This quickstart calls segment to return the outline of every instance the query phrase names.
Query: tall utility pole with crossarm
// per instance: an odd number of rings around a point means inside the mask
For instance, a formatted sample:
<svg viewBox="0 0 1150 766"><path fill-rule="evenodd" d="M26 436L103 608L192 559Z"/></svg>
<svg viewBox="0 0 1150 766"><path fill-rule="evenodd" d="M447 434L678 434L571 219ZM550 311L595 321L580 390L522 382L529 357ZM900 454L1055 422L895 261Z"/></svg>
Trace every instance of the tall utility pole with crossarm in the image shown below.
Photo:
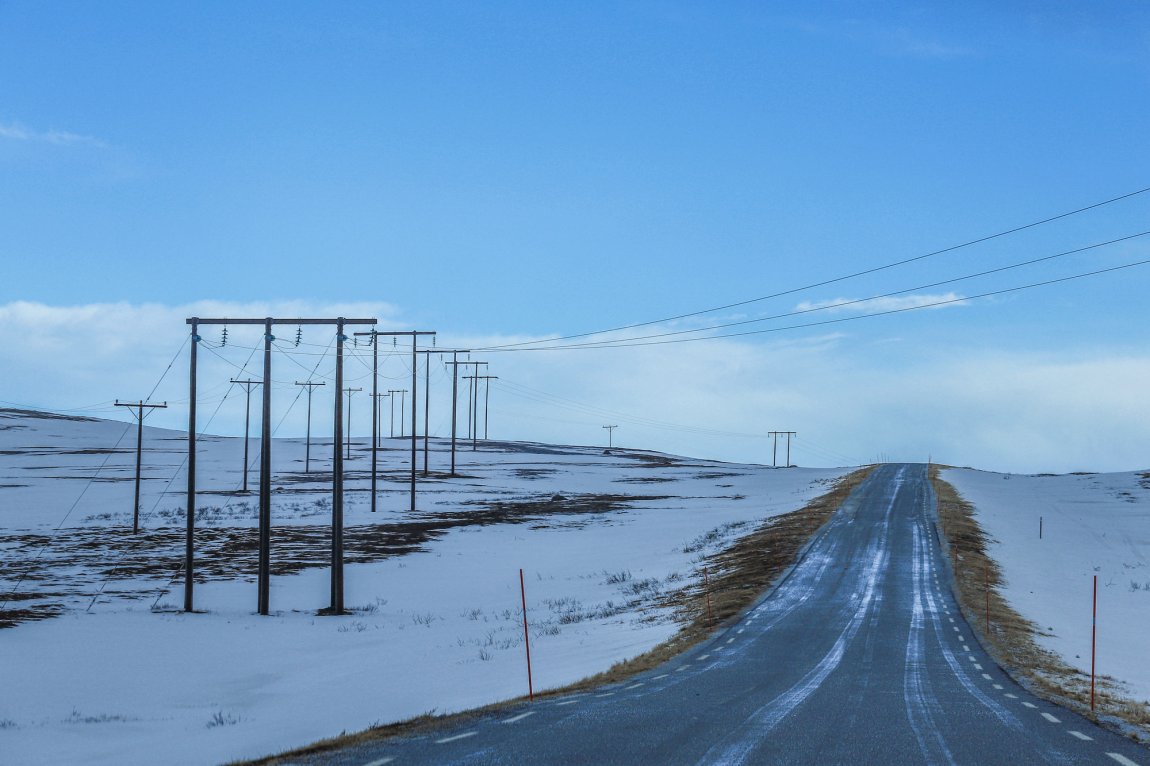
<svg viewBox="0 0 1150 766"><path fill-rule="evenodd" d="M613 433L614 429L618 428L618 425L604 425L603 428L608 430L609 436L609 449L613 447Z"/></svg>
<svg viewBox="0 0 1150 766"><path fill-rule="evenodd" d="M138 533L139 523L140 492L141 486L142 447L142 428L145 415L144 408L152 409L167 408L166 402L161 404L148 404L142 401L135 403L122 403L116 400L114 406L133 408L138 421L138 426L136 456L135 487L135 497L133 509L133 534Z"/></svg>
<svg viewBox="0 0 1150 766"><path fill-rule="evenodd" d="M308 400L307 411L306 443L305 452L305 473L310 473L311 422L312 398L313 388L320 386L324 386L325 382L301 382L297 381L294 385L307 387Z"/></svg>

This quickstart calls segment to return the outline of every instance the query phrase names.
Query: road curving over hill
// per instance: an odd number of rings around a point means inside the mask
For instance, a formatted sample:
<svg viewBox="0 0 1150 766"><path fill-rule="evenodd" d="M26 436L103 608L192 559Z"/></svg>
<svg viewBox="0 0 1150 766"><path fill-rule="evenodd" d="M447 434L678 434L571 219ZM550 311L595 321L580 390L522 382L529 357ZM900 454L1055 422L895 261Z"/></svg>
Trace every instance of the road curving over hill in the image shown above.
<svg viewBox="0 0 1150 766"><path fill-rule="evenodd" d="M1069 711L1035 698L1016 684L984 653L952 599L949 569L940 548L934 521L935 497L924 465L883 465L855 489L815 539L786 579L738 620L675 659L620 683L576 694L506 707L480 716L449 719L442 727L281 762L373 766L388 764L861 764L1150 764L1148 750Z"/></svg>

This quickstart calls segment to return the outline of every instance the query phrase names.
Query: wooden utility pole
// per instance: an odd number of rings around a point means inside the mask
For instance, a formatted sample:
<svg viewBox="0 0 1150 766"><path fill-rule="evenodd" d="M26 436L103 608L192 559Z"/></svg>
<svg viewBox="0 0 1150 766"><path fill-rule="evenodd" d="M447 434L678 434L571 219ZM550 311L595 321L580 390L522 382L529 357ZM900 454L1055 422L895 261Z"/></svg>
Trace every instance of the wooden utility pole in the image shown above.
<svg viewBox="0 0 1150 766"><path fill-rule="evenodd" d="M346 441L347 459L351 460L351 403L352 395L363 390L362 388L349 388L342 389L348 398L347 405L347 426Z"/></svg>
<svg viewBox="0 0 1150 766"><path fill-rule="evenodd" d="M613 433L614 429L618 428L618 425L604 425L603 428L608 430L609 436L609 449L613 447Z"/></svg>
<svg viewBox="0 0 1150 766"><path fill-rule="evenodd" d="M473 365L472 376L464 376L470 381L468 395L468 437L473 440L473 449L475 448L474 441L474 434L473 419L475 412L475 408L472 401L473 397L477 391L477 386L473 378L478 375L478 366L482 365L486 366L489 363L482 361L465 361L463 362L452 362L456 367L463 365ZM453 475L454 473L454 462L453 464Z"/></svg>
<svg viewBox="0 0 1150 766"><path fill-rule="evenodd" d="M310 473L311 414L312 404L312 395L314 387L324 386L326 382L301 382L297 381L294 385L306 387L308 397L307 416L306 442L305 453L305 473Z"/></svg>
<svg viewBox="0 0 1150 766"><path fill-rule="evenodd" d="M259 543L258 610L263 616L269 613L270 570L271 470L271 354L274 337L270 331L275 324L312 325L336 325L337 331L336 386L333 449L333 480L332 523L333 555L332 579L333 609L342 613L342 520L343 516L342 435L342 397L337 394L342 390L344 326L350 324L376 325L377 319L337 319L215 318L209 319L192 317L185 320L191 328L188 443L187 537L185 551L185 611L193 611L194 563L194 524L196 505L196 364L198 343L202 339L198 332L200 325L264 325L263 419L259 513Z"/></svg>
<svg viewBox="0 0 1150 766"><path fill-rule="evenodd" d="M488 437L488 416L489 394L489 381L493 379L498 379L498 376L484 375L486 376L467 376L465 378L473 381L474 390L476 402L475 412L476 424L472 434L473 446L473 452L476 448L476 442L478 430L477 426L478 424L478 382L481 380L485 381L484 438L486 441Z"/></svg>
<svg viewBox="0 0 1150 766"><path fill-rule="evenodd" d="M389 332L377 332L376 335L393 336L411 336L412 342L412 379L411 440L410 509L413 514L416 510L416 464L417 442L417 412L416 408L417 394L417 375L418 341L419 336L436 336L435 331L393 331ZM403 414L401 405L401 420Z"/></svg>
<svg viewBox="0 0 1150 766"><path fill-rule="evenodd" d="M450 350L441 353L452 353L452 361L444 363L452 366L452 407L451 430L451 470L450 474L453 478L456 474L456 449L457 427L457 402L458 380L458 368L460 364L465 364L458 361L458 354L463 353L470 354L469 350Z"/></svg>
<svg viewBox="0 0 1150 766"><path fill-rule="evenodd" d="M148 404L142 401L135 403L120 403L117 398L114 405L137 409L134 413L138 421L138 426L136 456L135 489L133 512L133 534L138 533L139 525L140 492L141 488L142 446L142 428L145 415L144 411L145 407L150 410L163 408L167 408L166 402L159 404Z"/></svg>
<svg viewBox="0 0 1150 766"><path fill-rule="evenodd" d="M789 431L784 432L778 431L771 431L766 435L774 437L774 442L772 460L772 467L777 467L777 458L778 436L783 435L787 436L786 459L785 467L790 467L790 444L792 436L797 436L797 432Z"/></svg>
<svg viewBox="0 0 1150 766"><path fill-rule="evenodd" d="M387 394L390 398L390 427L389 434L391 438L395 438L395 419L394 396L395 393L400 393L400 390L388 390ZM402 407L400 412L401 420L403 414Z"/></svg>
<svg viewBox="0 0 1150 766"><path fill-rule="evenodd" d="M262 385L262 381L250 379L244 380L230 379L230 383L244 386L246 393L245 426L245 435L243 465L243 479L242 492L247 493L248 488L249 451L250 435L250 396L253 388L258 385Z"/></svg>

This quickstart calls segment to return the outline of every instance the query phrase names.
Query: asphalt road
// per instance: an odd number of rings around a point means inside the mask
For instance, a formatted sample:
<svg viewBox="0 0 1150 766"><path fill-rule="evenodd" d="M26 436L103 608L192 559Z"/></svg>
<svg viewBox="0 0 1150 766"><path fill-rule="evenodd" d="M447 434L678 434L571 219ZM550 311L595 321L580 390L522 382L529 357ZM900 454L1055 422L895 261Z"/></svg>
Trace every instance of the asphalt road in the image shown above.
<svg viewBox="0 0 1150 766"><path fill-rule="evenodd" d="M924 465L882 465L853 493L816 539L786 580L739 622L681 656L626 683L587 693L523 704L483 718L450 724L439 730L352 748L303 762L361 766L424 764L887 764L1150 764L1150 751L1067 710L1036 699L1009 679L984 653L955 605L934 525L934 498Z"/></svg>

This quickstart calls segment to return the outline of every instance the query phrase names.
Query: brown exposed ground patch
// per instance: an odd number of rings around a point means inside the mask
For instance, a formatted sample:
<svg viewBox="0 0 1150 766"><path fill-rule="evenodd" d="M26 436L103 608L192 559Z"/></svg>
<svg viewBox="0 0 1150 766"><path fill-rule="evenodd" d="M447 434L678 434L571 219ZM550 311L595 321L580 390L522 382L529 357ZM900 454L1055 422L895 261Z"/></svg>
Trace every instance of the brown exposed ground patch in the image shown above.
<svg viewBox="0 0 1150 766"><path fill-rule="evenodd" d="M605 684L617 683L664 663L707 638L719 627L733 620L749 607L796 561L803 547L841 505L851 491L868 476L873 466L854 471L836 482L829 492L813 500L802 509L768 519L752 532L705 560L708 572L709 590L695 584L667 594L664 605L674 606L682 628L672 639L635 658L618 663L607 670L564 688L537 694L536 698L549 698L592 689ZM321 741L306 747L255 761L235 763L247 766L272 766L369 742L433 730L448 723L462 723L525 701L523 697L452 715L426 714L403 722L375 727L365 731Z"/></svg>
<svg viewBox="0 0 1150 766"><path fill-rule="evenodd" d="M1057 655L1039 646L1034 637L1043 635L1038 626L1019 615L1002 596L998 589L1003 585L1001 569L987 553L988 536L978 523L974 508L949 484L939 477L940 466L931 466L930 475L938 500L938 513L958 589L956 596L969 624L981 636L983 645L996 661L1024 686L1039 696L1069 708L1096 722L1114 724L1120 721L1130 726L1120 726L1125 734L1150 741L1150 705L1124 697L1120 682L1108 676L1098 676L1095 681L1095 711L1090 710L1090 676L1069 666Z"/></svg>

